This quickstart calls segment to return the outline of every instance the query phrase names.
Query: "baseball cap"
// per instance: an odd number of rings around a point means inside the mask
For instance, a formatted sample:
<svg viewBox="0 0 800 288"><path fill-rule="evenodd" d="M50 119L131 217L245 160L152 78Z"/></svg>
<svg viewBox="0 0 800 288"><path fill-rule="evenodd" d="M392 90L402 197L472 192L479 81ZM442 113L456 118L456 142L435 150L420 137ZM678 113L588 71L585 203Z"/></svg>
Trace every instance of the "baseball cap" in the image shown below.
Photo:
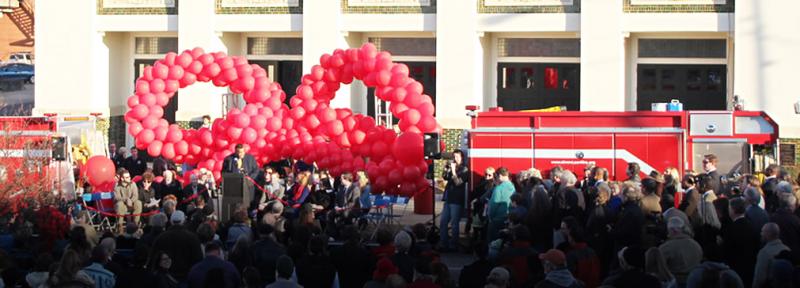
<svg viewBox="0 0 800 288"><path fill-rule="evenodd" d="M565 265L566 259L565 260L565 255L562 251L555 249L551 249L546 252L541 254L539 254L539 259L547 261L557 266L561 266Z"/></svg>

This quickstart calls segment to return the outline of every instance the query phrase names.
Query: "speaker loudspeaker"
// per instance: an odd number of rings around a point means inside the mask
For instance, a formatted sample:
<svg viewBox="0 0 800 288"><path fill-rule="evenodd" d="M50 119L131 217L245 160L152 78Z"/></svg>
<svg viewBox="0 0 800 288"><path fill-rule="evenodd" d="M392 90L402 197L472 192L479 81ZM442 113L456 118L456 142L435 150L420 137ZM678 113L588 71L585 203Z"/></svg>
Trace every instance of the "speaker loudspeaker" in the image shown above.
<svg viewBox="0 0 800 288"><path fill-rule="evenodd" d="M426 133L423 135L424 151L424 155L426 158L433 159L440 157L441 151L440 133Z"/></svg>
<svg viewBox="0 0 800 288"><path fill-rule="evenodd" d="M57 161L62 161L66 160L67 151L66 150L66 138L62 136L52 137L52 143L51 154L53 159Z"/></svg>

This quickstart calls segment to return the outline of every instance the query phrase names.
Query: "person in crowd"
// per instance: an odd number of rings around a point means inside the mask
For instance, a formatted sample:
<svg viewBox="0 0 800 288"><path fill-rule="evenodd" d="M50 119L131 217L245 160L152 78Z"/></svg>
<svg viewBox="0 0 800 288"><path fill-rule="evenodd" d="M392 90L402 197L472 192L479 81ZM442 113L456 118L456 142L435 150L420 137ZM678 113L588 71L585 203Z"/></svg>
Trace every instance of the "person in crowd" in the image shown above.
<svg viewBox="0 0 800 288"><path fill-rule="evenodd" d="M125 162L122 167L126 168L130 172L133 177L143 175L147 168L147 164L145 160L141 158L139 154L139 150L135 147L131 147L130 152L131 152L131 156L127 158Z"/></svg>
<svg viewBox="0 0 800 288"><path fill-rule="evenodd" d="M155 250L149 261L148 268L155 280L156 287L161 288L174 288L179 287L180 280L178 278L174 273L170 271L172 267L172 259L167 252L159 250Z"/></svg>
<svg viewBox="0 0 800 288"><path fill-rule="evenodd" d="M502 267L495 267L490 271L484 281L487 284L484 286L479 287L496 288L505 288L510 287L510 274L508 270Z"/></svg>
<svg viewBox="0 0 800 288"><path fill-rule="evenodd" d="M674 201L672 205L677 208L683 197L683 190L681 186L681 182L682 178L677 168L673 167L667 167L663 172L665 182L664 187L664 194L672 195Z"/></svg>
<svg viewBox="0 0 800 288"><path fill-rule="evenodd" d="M276 240L273 227L267 224L261 224L257 226L258 228L259 240L253 244L253 263L255 267L257 267L262 278L261 286L271 283L276 281L276 264L281 256L286 255L286 249ZM292 271L290 271L289 276L284 279L288 279L291 275ZM293 270L293 264L291 264Z"/></svg>
<svg viewBox="0 0 800 288"><path fill-rule="evenodd" d="M309 185L310 177L310 171L304 171L297 174L296 180L294 184L287 192L289 208L295 209L297 212L294 213L299 213L299 208L303 205L310 194L311 193Z"/></svg>
<svg viewBox="0 0 800 288"><path fill-rule="evenodd" d="M569 216L562 220L561 231L567 241L563 243L557 248L566 254L567 265L571 273L587 287L597 287L601 281L601 265L600 260L594 249L590 248L586 242L586 238L583 227L576 218Z"/></svg>
<svg viewBox="0 0 800 288"><path fill-rule="evenodd" d="M474 253L477 258L475 261L467 265L462 268L459 276L458 287L463 288L483 288L487 283L487 276L489 275L493 265L488 261L487 254L488 251L485 245L475 245ZM509 281L509 277L506 277L506 281Z"/></svg>
<svg viewBox="0 0 800 288"><path fill-rule="evenodd" d="M393 234L386 228L380 228L376 233L376 239L378 246L373 248L371 252L374 258L391 257L396 251L393 240Z"/></svg>
<svg viewBox="0 0 800 288"><path fill-rule="evenodd" d="M435 279L434 283L440 287L445 288L455 288L455 282L451 278L451 274L449 268L443 263L437 261L433 261L431 265Z"/></svg>
<svg viewBox="0 0 800 288"><path fill-rule="evenodd" d="M793 257L788 253L783 252L777 255L770 268L769 283L770 287L775 288L791 288L800 286L800 282L798 280L797 270L789 259L785 259Z"/></svg>
<svg viewBox="0 0 800 288"><path fill-rule="evenodd" d="M742 288L746 287L739 276L731 269L723 263L710 261L707 261L694 268L688 277L686 287L689 288L714 287L721 287Z"/></svg>
<svg viewBox="0 0 800 288"><path fill-rule="evenodd" d="M236 144L234 153L233 153L225 157L223 164L222 171L226 173L234 173L243 175L255 180L257 178L259 173L257 164L255 158L251 155L246 153L244 145L240 144Z"/></svg>
<svg viewBox="0 0 800 288"><path fill-rule="evenodd" d="M621 269L617 274L610 276L604 280L603 285L609 285L617 288L638 287L660 287L661 283L658 278L645 272L644 270L645 266L645 251L638 246L631 246L629 247L625 247L619 251L618 256L619 265Z"/></svg>
<svg viewBox="0 0 800 288"><path fill-rule="evenodd" d="M203 115L201 119L202 119L202 123L200 127L200 129L205 128L210 130L211 128L212 130L212 124L211 117L208 115Z"/></svg>
<svg viewBox="0 0 800 288"><path fill-rule="evenodd" d="M724 262L728 264L740 277L744 283L752 283L753 274L756 256L759 248L759 237L752 229L752 224L745 216L747 204L744 199L738 197L729 200L729 211L732 222L722 227L722 233L723 249L726 253L723 254Z"/></svg>
<svg viewBox="0 0 800 288"><path fill-rule="evenodd" d="M213 242L205 246L205 258L201 261L192 267L188 275L188 287L193 288L198 287L205 287L205 285L214 270L222 270L224 273L224 286L220 287L231 288L239 287L241 279L239 273L233 264L223 259L221 245L215 242Z"/></svg>
<svg viewBox="0 0 800 288"><path fill-rule="evenodd" d="M767 166L764 172L766 176L761 187L765 199L765 203L769 213L773 213L778 208L778 204L779 200L776 189L777 185L780 181L778 177L781 169L779 165L772 164Z"/></svg>
<svg viewBox="0 0 800 288"><path fill-rule="evenodd" d="M333 287L334 281L336 281L336 269L330 257L327 252L327 248L328 244L326 236L316 235L309 240L308 249L308 253L299 259L296 265L298 282L305 287Z"/></svg>
<svg viewBox="0 0 800 288"><path fill-rule="evenodd" d="M549 179L543 181L543 185L547 188L548 194L551 199L555 195L557 191L559 191L562 181L561 176L565 169L560 166L554 166L549 172Z"/></svg>
<svg viewBox="0 0 800 288"><path fill-rule="evenodd" d="M273 167L266 163L263 167L263 171L258 182L268 193L257 193L254 201L258 202L256 207L260 210L263 210L263 205L274 199L282 199L285 192L282 181L279 174L275 171Z"/></svg>
<svg viewBox="0 0 800 288"><path fill-rule="evenodd" d="M659 249L663 257L670 272L674 275L679 286L685 285L688 275L695 266L700 264L703 258L703 251L701 246L693 239L685 233L686 229L687 223L679 217L667 218L667 223L668 237L667 241L660 245Z"/></svg>
<svg viewBox="0 0 800 288"><path fill-rule="evenodd" d="M688 197L691 202L698 201L693 205L689 205L686 212L689 217L695 232L695 240L703 247L704 255L707 259L718 262L721 258L717 237L721 228L721 224L712 201L716 199L713 188L713 181L710 175L704 173L698 177L697 195L693 193ZM695 211L688 211L693 206L697 207Z"/></svg>
<svg viewBox="0 0 800 288"><path fill-rule="evenodd" d="M645 272L651 275L656 277L661 283L661 287L674 287L676 284L676 280L672 273L669 270L666 263L664 257L659 249L655 247L650 247L645 253Z"/></svg>
<svg viewBox="0 0 800 288"><path fill-rule="evenodd" d="M768 222L769 222L769 216L764 208L760 207L759 203L763 202L762 201L762 194L759 187L747 187L744 191L744 197L747 201L748 205L746 209L745 216L751 224L751 228L754 232L756 234L760 233L762 226Z"/></svg>
<svg viewBox="0 0 800 288"><path fill-rule="evenodd" d="M446 251L451 251L459 249L460 221L465 205L467 197L467 182L469 181L470 173L469 169L463 160L463 152L460 150L454 150L452 154L453 156L453 161L449 161L445 167L442 177L447 183L445 187L443 198L445 202L441 213L440 224L440 249ZM450 229L447 228L450 224Z"/></svg>
<svg viewBox="0 0 800 288"><path fill-rule="evenodd" d="M705 173L708 177L710 182L709 183L711 189L715 195L715 196L719 196L722 192L721 187L721 175L717 171L717 167L719 160L717 156L713 154L704 155L703 165L703 169ZM701 192L706 192L705 190Z"/></svg>
<svg viewBox="0 0 800 288"><path fill-rule="evenodd" d="M353 183L354 179L353 174L349 172L345 172L340 177L341 184L336 192L335 201L335 210L342 215L347 218L351 217L351 212L360 209L359 206L360 202L359 200L361 192L359 185Z"/></svg>
<svg viewBox="0 0 800 288"><path fill-rule="evenodd" d="M72 287L95 287L94 280L82 270L84 262L83 257L73 250L68 249L62 256L57 269L51 274L46 286L51 287L67 286Z"/></svg>
<svg viewBox="0 0 800 288"><path fill-rule="evenodd" d="M639 183L641 182L641 178L640 173L641 169L639 164L635 162L629 162L626 171L627 178L626 182L630 181L631 182Z"/></svg>
<svg viewBox="0 0 800 288"><path fill-rule="evenodd" d="M764 245L758 252L753 277L752 287L764 287L768 281L769 269L776 255L777 255L783 251L791 251L789 247L783 244L780 238L781 233L780 228L775 222L769 222L762 227L761 234L761 238Z"/></svg>
<svg viewBox="0 0 800 288"><path fill-rule="evenodd" d="M266 204L265 208L265 212L262 218L262 224L270 225L274 229L274 233L277 235L275 239L281 239L282 234L285 232L285 225L286 219L282 215L284 211L284 207L283 203L277 200L272 200Z"/></svg>
<svg viewBox="0 0 800 288"><path fill-rule="evenodd" d="M96 246L99 241L99 237L96 230L92 227L90 218L88 210L83 210L77 213L79 214L75 218L70 228L79 226L83 228L85 232L87 239L92 247Z"/></svg>
<svg viewBox="0 0 800 288"><path fill-rule="evenodd" d="M161 199L168 196L168 195L172 195L176 200L176 205L179 206L183 199L181 194L181 187L179 183L175 179L175 173L171 170L166 170L162 172L163 176L163 179L156 189L158 198ZM164 204L162 201L162 205Z"/></svg>
<svg viewBox="0 0 800 288"><path fill-rule="evenodd" d="M560 177L561 179L561 184L559 189L556 193L552 200L553 204L553 229L559 229L563 218L568 216L572 216L583 220L583 213L585 206L583 195L579 190L574 187L577 180L576 176L571 171L563 171ZM564 240L557 232L554 236L554 244L558 244Z"/></svg>
<svg viewBox="0 0 800 288"><path fill-rule="evenodd" d="M642 212L647 216L660 214L662 212L662 208L660 204L661 200L657 194L657 188L658 184L656 180L652 178L646 178L641 180L641 186L644 196L641 201Z"/></svg>
<svg viewBox="0 0 800 288"><path fill-rule="evenodd" d="M408 285L408 288L443 288L439 286L440 285L435 284L435 277L433 273L432 264L432 259L429 257L423 257L416 258L416 262L414 268L414 281Z"/></svg>
<svg viewBox="0 0 800 288"><path fill-rule="evenodd" d="M138 225L132 222L125 223L124 233L117 236L115 240L117 244L117 249L133 250L137 244L141 236L142 232Z"/></svg>
<svg viewBox="0 0 800 288"><path fill-rule="evenodd" d="M610 187L606 181L599 182L594 189L596 190L595 204L593 209L588 214L588 218L586 224L586 235L589 245L599 256L601 265L601 273L605 275L608 270L608 264L611 260L613 255L613 245L609 238L609 228L612 223L612 213L608 204L610 199L611 191Z"/></svg>
<svg viewBox="0 0 800 288"><path fill-rule="evenodd" d="M119 147L111 158L116 168L123 168L125 163L127 162L127 157L128 159L127 153L127 149L124 147Z"/></svg>
<svg viewBox="0 0 800 288"><path fill-rule="evenodd" d="M142 212L145 213L155 210L159 209L159 199L157 199L156 184L155 186L153 182L155 177L153 173L149 169L142 174L141 181L137 184L139 195L139 200L142 204Z"/></svg>
<svg viewBox="0 0 800 288"><path fill-rule="evenodd" d="M107 250L101 246L97 246L92 250L91 264L83 269L82 271L94 281L96 288L111 288L115 287L115 274L104 268L110 257Z"/></svg>
<svg viewBox="0 0 800 288"><path fill-rule="evenodd" d="M171 224L170 228L157 237L153 244L153 250L158 251L165 251L173 261L169 271L174 274L181 281L185 280L191 267L202 260L203 254L200 240L196 234L190 231L184 226L185 222L185 214L181 211L175 211L171 216L170 220Z"/></svg>
<svg viewBox="0 0 800 288"><path fill-rule="evenodd" d="M331 252L331 257L337 272L341 287L363 287L366 282L370 280L369 276L372 271L373 264L368 251L361 243L362 238L359 230L354 225L348 225L343 230L342 234L344 242L341 246L333 248Z"/></svg>
<svg viewBox="0 0 800 288"><path fill-rule="evenodd" d="M25 276L25 281L26 287L37 288L42 287L46 287L47 282L50 275L50 266L54 261L51 253L40 253L37 257L32 271Z"/></svg>
<svg viewBox="0 0 800 288"><path fill-rule="evenodd" d="M800 250L800 217L794 214L797 207L797 198L792 193L792 186L787 182L780 182L776 189L776 194L778 195L779 207L770 217L770 221L776 223L780 229L780 240L796 255Z"/></svg>
<svg viewBox="0 0 800 288"><path fill-rule="evenodd" d="M277 258L275 263L270 266L275 266L275 273L271 277L277 280L266 286L266 288L303 288L303 286L299 285L296 280L292 280L295 268L293 260L288 256L282 255Z"/></svg>
<svg viewBox="0 0 800 288"><path fill-rule="evenodd" d="M153 158L152 165L153 172L156 177L160 176L165 177L164 172L170 170L176 170L175 164L172 161L168 160L163 157L159 155L158 157Z"/></svg>
<svg viewBox="0 0 800 288"><path fill-rule="evenodd" d="M133 255L131 261L123 268L122 272L116 275L116 287L121 288L134 288L151 286L156 284L156 280L152 274L148 271L146 266L148 261L149 253L149 246L145 245L137 245L133 250Z"/></svg>
<svg viewBox="0 0 800 288"><path fill-rule="evenodd" d="M399 270L388 257L384 257L377 260L376 267L372 275L372 280L365 283L364 288L381 288L388 287L388 278L392 276L399 276L402 280L402 277L398 275Z"/></svg>
<svg viewBox="0 0 800 288"><path fill-rule="evenodd" d="M113 159L117 157L118 152L117 147L115 143L110 143L108 147L108 152L109 160L110 158L113 162Z"/></svg>
<svg viewBox="0 0 800 288"><path fill-rule="evenodd" d="M357 179L358 183L357 183L360 193L359 200L359 204L361 215L368 213L369 209L371 209L372 203L370 199L370 196L372 192L369 178L366 171L361 170L356 172Z"/></svg>
<svg viewBox="0 0 800 288"><path fill-rule="evenodd" d="M76 226L71 229L68 236L69 242L66 247L66 250L70 250L75 251L79 255L81 263L86 263L89 259L91 255L91 250L93 247L87 238L84 228L80 226Z"/></svg>
<svg viewBox="0 0 800 288"><path fill-rule="evenodd" d="M242 272L243 280L246 276L244 272L245 268L249 267L253 265L253 256L252 241L246 237L240 237L236 242L233 247L228 254L227 259L236 266L237 270ZM256 285L260 284L261 280L260 279L256 282L250 281L249 284Z"/></svg>
<svg viewBox="0 0 800 288"><path fill-rule="evenodd" d="M526 226L521 225L510 229L511 237L510 242L501 252L498 259L498 263L508 268L512 274L512 284L515 286L524 286L540 280L536 277L542 272L538 262L528 263L539 253L532 249L530 243L531 233Z"/></svg>
<svg viewBox="0 0 800 288"><path fill-rule="evenodd" d="M168 220L167 216L163 213L159 213L154 215L150 217L148 228L149 230L147 233L143 234L138 243L141 243L151 247L157 237L165 230Z"/></svg>
<svg viewBox="0 0 800 288"><path fill-rule="evenodd" d="M206 203L210 202L211 198L210 194L205 188L205 187L199 184L199 177L195 174L190 174L190 182L182 189L181 194L179 198L183 199L179 205L178 209L183 211L187 214L189 212L188 208L189 204L197 198L203 198L205 204Z"/></svg>
<svg viewBox="0 0 800 288"><path fill-rule="evenodd" d="M256 267L248 266L242 270L242 283L241 287L246 288L259 288L264 286L259 286L259 283L261 283L261 278Z"/></svg>
<svg viewBox="0 0 800 288"><path fill-rule="evenodd" d="M252 239L253 234L250 227L249 218L246 210L237 210L232 216L232 225L228 229L227 235L227 239L224 246L228 249L232 248L238 239L243 237L249 240Z"/></svg>
<svg viewBox="0 0 800 288"><path fill-rule="evenodd" d="M618 220L610 232L610 236L614 243L615 251L619 251L623 247L642 244L642 237L645 221L644 215L639 205L641 197L641 192L635 182L626 182L621 189L621 193L623 204L621 213Z"/></svg>
<svg viewBox="0 0 800 288"><path fill-rule="evenodd" d="M415 258L410 255L410 249L413 243L411 235L406 230L400 230L395 234L394 241L396 251L390 258L394 264L399 270L399 275L403 277L406 282L411 282L413 279L414 268L415 262Z"/></svg>
<svg viewBox="0 0 800 288"><path fill-rule="evenodd" d="M540 259L545 274L545 278L536 284L535 287L540 288L546 288L557 287L561 288L568 287L573 288L584 287L583 283L582 283L572 275L568 268L567 269L566 257L562 251L555 249L551 249L544 253L538 255L539 260Z"/></svg>
<svg viewBox="0 0 800 288"><path fill-rule="evenodd" d="M497 239L507 217L509 211L511 195L515 192L514 187L509 178L509 170L502 166L498 171L498 176L500 183L494 187L490 201L487 209L489 222L488 237L489 242Z"/></svg>
<svg viewBox="0 0 800 288"><path fill-rule="evenodd" d="M532 246L538 251L543 251L553 246L552 211L551 203L544 185L538 185L534 187L531 207L526 216L526 221L529 231L534 231L532 238Z"/></svg>
<svg viewBox="0 0 800 288"><path fill-rule="evenodd" d="M114 189L115 212L119 215L126 215L130 212L134 213L133 220L134 223L138 223L140 219L140 215L142 211L142 203L139 199L138 190L137 186L131 182L131 176L129 172L123 169L122 170L119 175L121 181L119 181ZM123 231L124 217L120 216L117 223L119 231Z"/></svg>

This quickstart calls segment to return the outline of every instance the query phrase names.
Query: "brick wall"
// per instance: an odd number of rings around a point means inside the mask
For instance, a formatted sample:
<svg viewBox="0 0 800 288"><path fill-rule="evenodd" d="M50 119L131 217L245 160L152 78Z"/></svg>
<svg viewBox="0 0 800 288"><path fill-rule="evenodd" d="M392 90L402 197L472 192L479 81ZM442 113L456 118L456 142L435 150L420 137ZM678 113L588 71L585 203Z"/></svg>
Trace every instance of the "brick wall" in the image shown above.
<svg viewBox="0 0 800 288"><path fill-rule="evenodd" d="M202 121L176 121L175 125L176 124L182 129L199 129L202 125Z"/></svg>
<svg viewBox="0 0 800 288"><path fill-rule="evenodd" d="M179 0L175 0L175 7L165 8L104 8L103 3L104 0L97 0L97 14L100 15L176 15L178 10Z"/></svg>
<svg viewBox="0 0 800 288"><path fill-rule="evenodd" d="M627 13L710 13L730 13L734 12L735 0L727 0L726 4L722 5L631 5L631 0L623 0L623 10ZM758 0L750 0L754 2Z"/></svg>
<svg viewBox="0 0 800 288"><path fill-rule="evenodd" d="M216 0L215 7L216 14L303 14L303 0L299 0L299 5L296 7L221 7L222 0Z"/></svg>
<svg viewBox="0 0 800 288"><path fill-rule="evenodd" d="M341 8L343 13L356 14L415 14L422 13L429 14L436 13L436 0L430 0L430 6L355 6L351 6L348 4L348 0L341 0Z"/></svg>
<svg viewBox="0 0 800 288"><path fill-rule="evenodd" d="M544 6L527 5L525 6L485 6L485 0L478 0L478 12L481 13L580 13L581 4L581 0L573 0L573 5L550 6L552 5Z"/></svg>
<svg viewBox="0 0 800 288"><path fill-rule="evenodd" d="M461 137L464 130L460 129L443 129L442 136L442 140L445 144L445 150L441 152L451 152L459 147ZM434 174L437 178L441 177L443 172L443 168L446 163L446 160L434 160Z"/></svg>
<svg viewBox="0 0 800 288"><path fill-rule="evenodd" d="M790 172L793 177L797 177L798 173L800 173L800 138L781 138L779 143L786 144L795 144L795 155L796 157L795 162L796 166L783 166L783 168Z"/></svg>

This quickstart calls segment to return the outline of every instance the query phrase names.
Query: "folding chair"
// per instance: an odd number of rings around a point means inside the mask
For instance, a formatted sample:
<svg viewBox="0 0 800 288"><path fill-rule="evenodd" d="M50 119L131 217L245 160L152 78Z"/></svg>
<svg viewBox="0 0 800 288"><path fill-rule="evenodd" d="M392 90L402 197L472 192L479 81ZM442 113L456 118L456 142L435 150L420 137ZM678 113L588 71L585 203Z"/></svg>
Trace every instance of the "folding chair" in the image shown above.
<svg viewBox="0 0 800 288"><path fill-rule="evenodd" d="M409 199L408 197L396 196L384 196L389 198L388 212L387 216L389 220L396 224L400 225L399 219L405 215L408 205ZM400 213L398 214L395 213L395 206L399 206L401 209Z"/></svg>
<svg viewBox="0 0 800 288"><path fill-rule="evenodd" d="M372 204L371 211L363 216L361 216L376 227L371 235L370 240L374 238L378 230L382 225L388 218L387 210L391 207L391 202L385 198L389 196L382 196L370 195L370 201Z"/></svg>
<svg viewBox="0 0 800 288"><path fill-rule="evenodd" d="M98 192L93 194L98 194L98 198L95 202L95 208L99 211L106 213L115 213L114 204L114 197L113 192ZM110 230L114 228L111 221L113 220L116 221L113 217L106 216L99 212L101 220L98 226L100 232L101 231Z"/></svg>

